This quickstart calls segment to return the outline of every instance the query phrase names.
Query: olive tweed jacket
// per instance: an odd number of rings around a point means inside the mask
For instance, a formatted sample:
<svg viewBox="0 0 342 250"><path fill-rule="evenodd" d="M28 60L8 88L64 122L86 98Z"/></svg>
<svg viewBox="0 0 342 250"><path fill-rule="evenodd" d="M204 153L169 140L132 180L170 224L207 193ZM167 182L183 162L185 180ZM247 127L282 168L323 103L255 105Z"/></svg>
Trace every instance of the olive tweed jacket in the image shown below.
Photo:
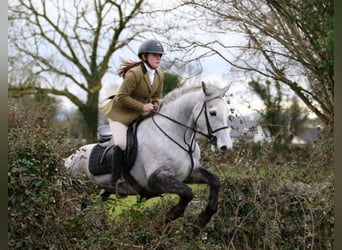
<svg viewBox="0 0 342 250"><path fill-rule="evenodd" d="M108 102L100 108L101 113L111 120L120 122L128 126L141 116L146 115L143 110L144 104L152 102L157 108L162 95L164 76L163 72L159 70L156 71L153 84L151 85L145 65L142 63L130 69L126 73L124 79L116 95Z"/></svg>

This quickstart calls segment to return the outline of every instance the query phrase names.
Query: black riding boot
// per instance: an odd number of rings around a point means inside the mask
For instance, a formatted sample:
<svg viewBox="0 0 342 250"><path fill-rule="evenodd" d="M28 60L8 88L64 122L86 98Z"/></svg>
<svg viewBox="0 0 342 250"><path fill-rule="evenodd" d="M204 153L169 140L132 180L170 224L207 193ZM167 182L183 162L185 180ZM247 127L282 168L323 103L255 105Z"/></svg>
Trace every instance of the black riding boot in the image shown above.
<svg viewBox="0 0 342 250"><path fill-rule="evenodd" d="M114 150L113 155L112 172L111 185L116 188L115 189L116 191L116 195L118 198L122 198L127 196L127 191L125 185L121 185L126 182L125 181L123 174L124 166L124 151L118 146L116 146L112 149Z"/></svg>

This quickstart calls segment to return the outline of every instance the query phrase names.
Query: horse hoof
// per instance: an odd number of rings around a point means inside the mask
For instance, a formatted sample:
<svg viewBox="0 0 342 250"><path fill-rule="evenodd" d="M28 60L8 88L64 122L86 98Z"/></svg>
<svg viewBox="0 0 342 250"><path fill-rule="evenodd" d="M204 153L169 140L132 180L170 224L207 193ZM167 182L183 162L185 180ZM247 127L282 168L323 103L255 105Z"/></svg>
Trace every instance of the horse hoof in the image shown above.
<svg viewBox="0 0 342 250"><path fill-rule="evenodd" d="M172 214L167 213L165 216L165 224L169 223L177 218Z"/></svg>
<svg viewBox="0 0 342 250"><path fill-rule="evenodd" d="M104 203L104 201L108 201L109 200L109 196L101 196L101 199Z"/></svg>
<svg viewBox="0 0 342 250"><path fill-rule="evenodd" d="M165 224L167 224L171 222L172 220L171 219L166 217L164 221Z"/></svg>
<svg viewBox="0 0 342 250"><path fill-rule="evenodd" d="M206 215L208 214L202 213L198 216L197 223L197 225L202 228L203 228L207 225L211 218L211 216Z"/></svg>
<svg viewBox="0 0 342 250"><path fill-rule="evenodd" d="M116 184L116 193L115 193L117 198L121 199L122 198L126 198L128 195L128 183L127 181L123 179L119 179Z"/></svg>
<svg viewBox="0 0 342 250"><path fill-rule="evenodd" d="M165 224L166 224L177 219L181 217L184 217L184 213L178 214L180 215L175 215L174 213L170 212L168 212L165 217Z"/></svg>

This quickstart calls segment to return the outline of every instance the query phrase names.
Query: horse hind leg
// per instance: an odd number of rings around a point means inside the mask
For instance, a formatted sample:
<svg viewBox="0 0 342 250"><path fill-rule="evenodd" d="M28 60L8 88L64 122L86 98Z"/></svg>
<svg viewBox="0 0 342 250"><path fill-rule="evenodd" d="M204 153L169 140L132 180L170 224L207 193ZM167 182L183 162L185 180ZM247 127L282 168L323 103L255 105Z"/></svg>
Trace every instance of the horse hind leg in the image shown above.
<svg viewBox="0 0 342 250"><path fill-rule="evenodd" d="M167 174L161 169L151 175L148 181L148 185L150 189L161 194L164 193L170 193L177 194L180 198L179 202L169 210L166 214L165 222L167 223L178 218L182 216L188 204L193 198L193 194L191 189L185 184L174 177Z"/></svg>
<svg viewBox="0 0 342 250"><path fill-rule="evenodd" d="M207 184L210 186L209 197L208 203L205 209L199 214L197 222L200 227L205 227L210 220L213 215L217 212L218 206L218 197L220 186L220 181L218 177L205 169L201 167L199 167L194 169L190 176L189 176L185 182L191 184Z"/></svg>

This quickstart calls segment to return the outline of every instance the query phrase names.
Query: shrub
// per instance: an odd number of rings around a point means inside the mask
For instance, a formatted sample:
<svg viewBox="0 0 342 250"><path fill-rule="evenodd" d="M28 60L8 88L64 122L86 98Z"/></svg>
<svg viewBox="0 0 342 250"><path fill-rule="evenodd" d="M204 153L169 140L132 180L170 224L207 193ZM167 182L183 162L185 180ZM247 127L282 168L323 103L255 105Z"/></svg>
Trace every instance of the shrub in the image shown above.
<svg viewBox="0 0 342 250"><path fill-rule="evenodd" d="M110 244L111 224L107 219L106 206L97 203L96 187L90 183L73 178L64 169L62 162L62 156L71 148L61 143L61 137L53 137L51 131L43 119L30 119L13 105L9 105L9 113L8 122L9 126L8 137L9 144L8 165L8 249L75 249L88 248L97 249Z"/></svg>
<svg viewBox="0 0 342 250"><path fill-rule="evenodd" d="M333 144L331 140L323 139L305 147L291 147L287 155L274 155L271 144L256 145L245 140L235 143L233 150L224 155L213 155L208 144L201 144L203 166L220 175L221 181L221 188L218 211L205 228L201 229L194 223L199 212L204 206L207 198L207 188L196 189L194 201L187 208L183 217L167 224L164 223L164 215L176 201L173 197L165 196L155 205L144 207L144 203L138 203L126 209L118 216L111 218L109 213L114 210L118 202L111 200L102 202L95 185L83 180L74 178L65 171L61 158L79 146L64 143L62 135L53 135L51 131L43 119L32 120L10 104L9 109L9 136L8 207L8 249L333 249L334 222L333 209L334 194L333 177Z"/></svg>
<svg viewBox="0 0 342 250"><path fill-rule="evenodd" d="M303 185L303 183L294 183L276 182L265 179L246 178L236 179L226 178L224 181L221 208L218 214L219 218L215 223L215 230L221 234L216 234L217 241L225 242L226 247L230 247L234 246L235 249L333 249L334 240L333 238L334 218L333 197L334 189L331 183L327 184L317 183L316 186L312 185Z"/></svg>
<svg viewBox="0 0 342 250"><path fill-rule="evenodd" d="M222 180L221 189L220 207L214 222L214 230L208 237L212 238L213 242L221 242L226 248L235 249L334 249L334 175L333 166L334 152L333 141L329 138L322 138L312 144L298 146L290 145L288 152L281 154L274 154L273 144L256 144L243 138L236 142L233 149L224 156L214 156L207 152L210 150L202 145L206 163L220 174Z"/></svg>

